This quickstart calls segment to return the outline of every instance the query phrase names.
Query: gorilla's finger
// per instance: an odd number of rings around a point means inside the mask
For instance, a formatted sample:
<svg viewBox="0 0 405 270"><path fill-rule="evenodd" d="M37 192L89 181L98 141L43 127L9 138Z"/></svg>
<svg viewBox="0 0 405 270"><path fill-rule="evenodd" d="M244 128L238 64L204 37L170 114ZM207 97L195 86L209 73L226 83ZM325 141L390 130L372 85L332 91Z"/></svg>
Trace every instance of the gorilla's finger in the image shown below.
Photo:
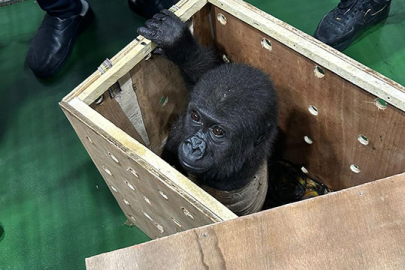
<svg viewBox="0 0 405 270"><path fill-rule="evenodd" d="M156 13L158 14L155 14L152 18L156 20L163 21L167 19L167 15L165 15L161 13Z"/></svg>
<svg viewBox="0 0 405 270"><path fill-rule="evenodd" d="M161 10L160 13L161 13L168 16L173 17L171 16L176 16L177 17L172 11L165 9Z"/></svg>
<svg viewBox="0 0 405 270"><path fill-rule="evenodd" d="M153 19L149 19L151 20L147 20L145 23L145 26L148 28L157 29L161 26L161 22Z"/></svg>
<svg viewBox="0 0 405 270"><path fill-rule="evenodd" d="M160 47L155 48L152 52L152 54L159 55L163 55L164 54L164 50Z"/></svg>
<svg viewBox="0 0 405 270"><path fill-rule="evenodd" d="M153 29L150 29L146 27L141 27L137 29L137 33L140 35L144 36L146 38L151 40L156 35L157 31Z"/></svg>

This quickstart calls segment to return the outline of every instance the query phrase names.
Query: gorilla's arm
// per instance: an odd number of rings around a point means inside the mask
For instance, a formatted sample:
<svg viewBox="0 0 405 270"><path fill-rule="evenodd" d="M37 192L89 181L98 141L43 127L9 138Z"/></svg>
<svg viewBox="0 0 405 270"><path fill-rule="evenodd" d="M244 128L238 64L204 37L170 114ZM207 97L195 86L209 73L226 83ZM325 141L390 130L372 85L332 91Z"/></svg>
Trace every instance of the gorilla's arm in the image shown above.
<svg viewBox="0 0 405 270"><path fill-rule="evenodd" d="M187 83L194 85L204 73L222 63L220 56L215 51L200 45L198 43L192 35L186 24L182 22L175 14L167 10L162 10L161 12L155 15L150 20L146 21L145 26L138 29L138 33L141 35L157 44L159 48L156 50L161 50L165 56L180 68Z"/></svg>

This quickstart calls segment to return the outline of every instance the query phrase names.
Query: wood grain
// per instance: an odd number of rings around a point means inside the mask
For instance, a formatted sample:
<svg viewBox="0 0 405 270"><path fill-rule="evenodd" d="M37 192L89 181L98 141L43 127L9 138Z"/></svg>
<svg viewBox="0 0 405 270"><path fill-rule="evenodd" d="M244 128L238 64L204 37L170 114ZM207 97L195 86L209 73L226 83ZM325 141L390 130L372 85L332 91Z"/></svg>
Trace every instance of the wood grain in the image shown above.
<svg viewBox="0 0 405 270"><path fill-rule="evenodd" d="M329 269L384 270L405 268L405 196L405 174L402 174L349 189L236 219L187 231L173 236L107 253L86 259L87 269L212 269L271 269L276 270L303 269L320 270Z"/></svg>
<svg viewBox="0 0 405 270"><path fill-rule="evenodd" d="M386 110L379 110L374 103L376 97L323 67L325 75L322 79L315 76L314 70L317 64L284 45L218 8L214 8L212 16L215 32L215 38L218 45L229 57L233 62L242 62L256 67L268 73L274 81L279 98L280 108L280 125L286 136L286 141L284 157L292 162L303 165L308 169L311 176L327 184L334 189L342 189L396 174L405 171L405 147L402 134L405 134L405 112L389 105ZM272 44L272 51L262 48L261 40L266 37ZM224 26L216 19L219 12L226 16L227 22ZM367 146L361 144L357 138L362 134L370 140ZM312 105L317 107L319 113L317 117L312 115L307 108ZM360 168L361 172L357 174L351 171L350 167L353 163ZM312 145L305 143L304 136L309 136L313 141Z"/></svg>

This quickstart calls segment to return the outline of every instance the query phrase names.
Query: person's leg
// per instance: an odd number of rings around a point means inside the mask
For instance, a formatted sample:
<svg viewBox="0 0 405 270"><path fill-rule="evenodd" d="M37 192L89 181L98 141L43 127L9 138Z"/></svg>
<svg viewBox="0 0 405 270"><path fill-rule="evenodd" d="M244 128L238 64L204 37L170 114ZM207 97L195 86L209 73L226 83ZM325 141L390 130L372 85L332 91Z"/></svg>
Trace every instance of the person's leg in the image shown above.
<svg viewBox="0 0 405 270"><path fill-rule="evenodd" d="M67 18L80 14L80 13L82 9L82 4L80 0L37 0L38 3L41 8L42 9L48 13L49 15L54 16L61 18Z"/></svg>
<svg viewBox="0 0 405 270"><path fill-rule="evenodd" d="M43 78L51 77L61 69L68 59L70 55L77 36L90 24L94 16L88 3L83 0L39 0L38 2L41 8L47 12L38 30L31 43L27 56L27 63L36 76Z"/></svg>
<svg viewBox="0 0 405 270"><path fill-rule="evenodd" d="M344 50L354 41L358 33L366 27L376 24L384 19L388 16L391 4L391 0L341 0L337 7L335 8L326 15L324 17L319 24L314 34L314 37L338 50Z"/></svg>

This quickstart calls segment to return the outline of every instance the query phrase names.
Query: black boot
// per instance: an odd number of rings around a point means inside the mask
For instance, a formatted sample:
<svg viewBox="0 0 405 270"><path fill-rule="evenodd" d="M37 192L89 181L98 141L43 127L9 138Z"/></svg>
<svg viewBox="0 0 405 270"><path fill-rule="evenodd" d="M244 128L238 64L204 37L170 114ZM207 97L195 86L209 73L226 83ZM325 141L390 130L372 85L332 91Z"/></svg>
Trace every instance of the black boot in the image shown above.
<svg viewBox="0 0 405 270"><path fill-rule="evenodd" d="M366 27L376 24L384 19L388 16L391 4L391 0L341 0L337 7L335 8L324 17L319 24L314 34L314 37L323 42L341 51L347 48L354 40L359 32Z"/></svg>
<svg viewBox="0 0 405 270"><path fill-rule="evenodd" d="M163 9L168 9L179 1L180 0L128 0L128 2L130 9L139 15L147 19L149 19L154 15Z"/></svg>
<svg viewBox="0 0 405 270"><path fill-rule="evenodd" d="M30 45L27 57L27 61L29 66L37 77L44 78L51 77L61 69L68 59L72 51L72 49L76 39L82 31L84 31L94 18L94 14L90 6L86 3L88 8L83 15L77 15L67 18L61 18L47 14L45 16L39 28Z"/></svg>

